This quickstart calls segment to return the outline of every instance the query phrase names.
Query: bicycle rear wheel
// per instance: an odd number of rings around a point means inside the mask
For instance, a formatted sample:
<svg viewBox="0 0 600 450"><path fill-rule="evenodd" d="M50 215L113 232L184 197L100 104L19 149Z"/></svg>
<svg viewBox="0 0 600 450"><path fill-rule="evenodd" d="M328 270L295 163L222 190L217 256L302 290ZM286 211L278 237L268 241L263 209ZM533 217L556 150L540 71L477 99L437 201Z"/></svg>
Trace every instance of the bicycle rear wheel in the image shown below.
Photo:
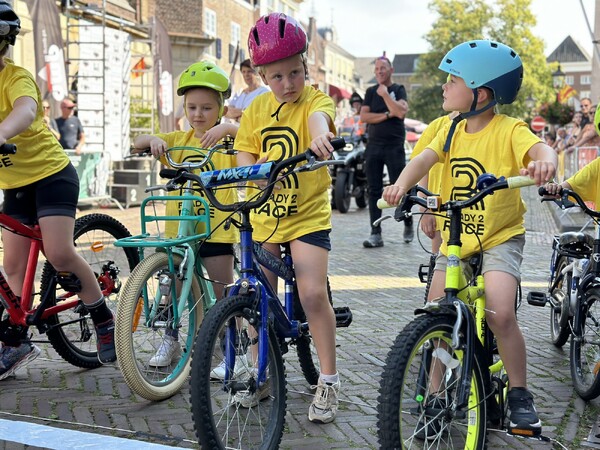
<svg viewBox="0 0 600 450"><path fill-rule="evenodd" d="M122 373L128 386L137 394L149 400L161 400L176 394L187 380L190 371L191 353L196 331L203 318L203 303L206 290L201 287L194 273L185 275L193 277L190 294L187 299L178 299L175 306L169 299L170 295L161 295L159 284L161 280L177 280L177 273L182 260L181 255L172 255L176 273L169 273L169 256L161 252L149 255L136 267L125 285L117 309L115 332L116 353ZM173 324L174 308L182 302L186 303L178 323ZM177 339L173 339L173 330L177 330Z"/></svg>
<svg viewBox="0 0 600 450"><path fill-rule="evenodd" d="M571 373L575 390L582 399L588 401L600 396L600 290L594 289L586 293L583 301L580 307L583 310L578 313L582 315L580 330L574 330L574 334L571 340L570 351L570 359ZM581 339L575 337L581 335Z"/></svg>
<svg viewBox="0 0 600 450"><path fill-rule="evenodd" d="M256 305L254 299L244 296L235 296L223 299L210 309L198 332L193 354L190 387L190 397L194 426L201 447L208 449L277 449L282 438L286 408L286 377L279 342L273 329L269 326L268 349L267 381L257 388L257 375L252 365L257 346L253 344L253 328L247 324L260 320L255 313ZM227 364L225 357L228 353Z"/></svg>
<svg viewBox="0 0 600 450"><path fill-rule="evenodd" d="M419 317L407 325L396 339L387 357L381 381L378 409L378 435L382 449L415 448L458 448L480 449L484 448L486 429L486 406L483 373L479 365L481 361L477 356L474 361L468 406L457 412L453 407L455 392L463 377L463 352L450 348L454 317L447 315L425 316ZM438 381L434 384L432 373L437 373Z"/></svg>
<svg viewBox="0 0 600 450"><path fill-rule="evenodd" d="M133 248L120 248L113 245L115 240L131 236L126 227L114 218L104 214L88 214L76 220L74 231L74 241L77 252L88 262L95 274L102 289L107 291L106 300L108 307L114 312L116 311L117 297L123 284L139 261L138 252ZM52 346L63 359L77 367L94 368L102 365L97 358L96 336L93 323L86 308L81 304L74 308L68 309L48 318L46 323L50 328L46 333ZM57 272L48 261L43 266L41 281L41 292L42 298L48 290L55 285L54 280ZM53 306L65 300L71 300L76 294L58 285L50 295L49 306Z"/></svg>

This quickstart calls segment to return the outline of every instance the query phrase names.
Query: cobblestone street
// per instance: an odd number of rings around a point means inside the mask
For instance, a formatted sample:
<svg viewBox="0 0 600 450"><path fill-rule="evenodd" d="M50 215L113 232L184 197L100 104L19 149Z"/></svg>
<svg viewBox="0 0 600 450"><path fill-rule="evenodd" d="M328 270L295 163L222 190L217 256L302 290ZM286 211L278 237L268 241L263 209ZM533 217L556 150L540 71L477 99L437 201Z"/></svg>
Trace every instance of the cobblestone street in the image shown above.
<svg viewBox="0 0 600 450"><path fill-rule="evenodd" d="M307 412L311 399L309 389L300 372L294 351L286 355L289 399L286 430L280 447L286 449L377 449L376 422L376 405L380 375L388 349L396 335L413 318L413 310L422 303L423 287L417 277L418 265L429 260L416 239L408 245L401 241L403 226L391 220L383 222L384 248L364 249L361 243L369 234L368 213L353 206L347 214L333 213L332 251L330 257L330 277L336 306L349 305L355 319L350 328L338 330L338 366L342 381L341 404L336 422L329 425L316 425L308 421ZM175 447L197 448L189 406L188 388L168 400L152 403L132 394L115 365L89 371L78 369L61 360L50 346L42 344L43 355L14 377L0 382L0 419L46 425L97 434L100 443L100 435L123 437ZM500 432L489 432L489 449L558 448L579 449L593 444L585 442L598 419L599 400L586 404L574 393L570 377L568 344L561 350L551 345L549 333L549 308L534 308L524 301L519 312L520 324L525 334L528 347L529 382L544 429L544 435L561 444L517 439ZM527 241L523 266L523 298L532 290L543 290L546 286L552 238L557 229L550 209L554 205L540 204L534 189L523 190L529 209L526 217ZM122 211L112 208L92 210L107 213L124 222L133 233L139 230L137 207ZM18 450L35 447L0 440L0 449ZM425 247L429 247L429 240L419 233Z"/></svg>

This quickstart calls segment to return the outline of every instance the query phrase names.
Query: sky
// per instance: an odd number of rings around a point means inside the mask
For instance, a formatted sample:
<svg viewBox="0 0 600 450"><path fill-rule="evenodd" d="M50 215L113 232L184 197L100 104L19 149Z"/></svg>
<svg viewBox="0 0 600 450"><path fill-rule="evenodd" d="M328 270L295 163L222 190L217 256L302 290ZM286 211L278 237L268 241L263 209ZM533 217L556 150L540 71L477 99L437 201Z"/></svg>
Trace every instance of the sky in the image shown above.
<svg viewBox="0 0 600 450"><path fill-rule="evenodd" d="M333 23L338 35L338 44L354 56L359 57L380 55L385 50L388 56L399 54L424 53L428 50L428 44L423 38L437 17L428 10L428 0L305 0L301 6L300 13L301 19L306 20L313 7L316 11L317 27L329 26ZM533 33L545 42L545 56L549 55L569 34L592 55L592 41L582 9L580 0L532 0L531 9L538 21ZM582 0L592 29L594 25L594 0Z"/></svg>

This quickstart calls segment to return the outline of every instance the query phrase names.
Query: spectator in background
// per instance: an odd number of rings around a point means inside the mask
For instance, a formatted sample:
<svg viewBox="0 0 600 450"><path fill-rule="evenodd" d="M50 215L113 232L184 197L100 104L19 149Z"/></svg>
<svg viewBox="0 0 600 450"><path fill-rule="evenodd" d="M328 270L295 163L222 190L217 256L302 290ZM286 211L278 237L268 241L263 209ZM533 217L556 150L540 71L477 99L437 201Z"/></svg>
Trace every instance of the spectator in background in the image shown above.
<svg viewBox="0 0 600 450"><path fill-rule="evenodd" d="M252 102L258 95L269 91L269 89L261 84L260 78L252 66L250 59L245 59L240 65L240 71L247 86L247 87L233 96L228 105L228 111L225 117L239 122L243 112Z"/></svg>
<svg viewBox="0 0 600 450"><path fill-rule="evenodd" d="M584 127L583 125L577 137L571 145L567 148L567 152L571 152L578 147L585 147L600 146L600 137L597 133L594 125L593 118L596 110L596 106L589 107L589 112L583 114L582 124L586 117L588 117L588 121ZM583 108L583 102L582 104L582 110ZM589 118L589 117L591 117L591 122Z"/></svg>
<svg viewBox="0 0 600 450"><path fill-rule="evenodd" d="M42 103L43 115L43 119L51 133L55 136L57 140L60 140L60 134L58 130L57 124L55 119L50 117L50 110L51 108L49 103L46 99Z"/></svg>
<svg viewBox="0 0 600 450"><path fill-rule="evenodd" d="M581 99L580 102L582 117L581 127L583 128L589 124L593 124L595 109L596 108L592 108L592 103L591 99L586 97Z"/></svg>
<svg viewBox="0 0 600 450"><path fill-rule="evenodd" d="M64 149L73 149L77 155L81 154L82 149L85 142L85 137L83 127L78 117L74 116L75 103L66 97L61 103L61 116L56 119L57 128L60 135L59 141Z"/></svg>
<svg viewBox="0 0 600 450"><path fill-rule="evenodd" d="M373 223L382 216L382 212L377 206L377 200L382 197L384 165L387 167L390 183L395 183L405 165L405 156L404 145L405 135L404 118L408 110L407 95L404 86L392 83L391 77L393 72L392 62L383 55L375 61L375 76L378 84L368 88L366 92L364 102L361 108L360 120L368 126L368 140L365 154L369 196L369 206L371 233L368 239L362 243L365 248L383 247L383 240L381 234L381 226L374 226ZM404 236L404 242L410 242L413 238L413 226L412 219L405 221Z"/></svg>

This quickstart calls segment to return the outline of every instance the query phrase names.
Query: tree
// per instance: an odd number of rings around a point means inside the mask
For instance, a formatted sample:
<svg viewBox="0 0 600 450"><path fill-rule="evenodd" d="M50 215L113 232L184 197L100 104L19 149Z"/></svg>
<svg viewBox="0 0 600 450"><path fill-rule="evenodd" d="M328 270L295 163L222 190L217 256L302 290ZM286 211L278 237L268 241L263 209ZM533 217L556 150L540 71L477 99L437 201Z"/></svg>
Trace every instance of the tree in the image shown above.
<svg viewBox="0 0 600 450"><path fill-rule="evenodd" d="M475 39L489 39L499 41L513 48L522 58L525 74L520 93L515 103L499 107L501 112L523 118L529 112L525 104L525 98L532 95L539 104L549 100L553 95L551 72L546 63L543 51L543 42L529 31L536 25L536 19L530 10L531 0L497 0L493 1L473 0L432 0L429 5L430 9L438 14L438 18L424 38L430 43L430 51L419 58L415 78L427 81L414 94L410 103L412 116L428 122L446 113L441 108L442 85L446 80L447 74L438 69L441 60L450 49L463 42ZM434 95L437 89L439 96Z"/></svg>

